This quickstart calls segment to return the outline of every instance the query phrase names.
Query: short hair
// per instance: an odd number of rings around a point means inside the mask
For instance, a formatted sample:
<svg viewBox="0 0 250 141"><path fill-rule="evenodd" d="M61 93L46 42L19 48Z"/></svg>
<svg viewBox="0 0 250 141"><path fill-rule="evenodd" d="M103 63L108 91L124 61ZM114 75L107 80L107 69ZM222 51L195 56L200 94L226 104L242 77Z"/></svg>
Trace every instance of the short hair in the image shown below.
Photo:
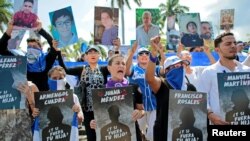
<svg viewBox="0 0 250 141"><path fill-rule="evenodd" d="M113 19L113 12L111 8L106 8L102 10L101 13L102 14L103 13L107 13L109 15L110 19Z"/></svg>
<svg viewBox="0 0 250 141"><path fill-rule="evenodd" d="M64 68L60 66L54 66L54 67L50 69L48 73L48 77L51 77L51 75L55 70L56 72L56 70L60 72L65 76L66 76L66 73Z"/></svg>
<svg viewBox="0 0 250 141"><path fill-rule="evenodd" d="M25 41L27 41L27 43L34 42L36 42L40 48L42 48L42 44L40 40L36 38L29 38Z"/></svg>
<svg viewBox="0 0 250 141"><path fill-rule="evenodd" d="M234 36L234 34L230 32L227 32L223 33L217 36L215 40L214 39L215 48L219 47L220 43L222 42L222 38L226 36Z"/></svg>
<svg viewBox="0 0 250 141"><path fill-rule="evenodd" d="M65 8L55 11L52 17L52 23L55 27L56 26L55 23L58 18L64 16L68 16L72 22L73 20L73 16L71 12L66 8Z"/></svg>
<svg viewBox="0 0 250 141"><path fill-rule="evenodd" d="M194 25L197 29L197 26L195 22L193 21L189 21L186 25L186 29L188 29L188 25L192 23L193 25L194 23Z"/></svg>
<svg viewBox="0 0 250 141"><path fill-rule="evenodd" d="M32 0L24 0L24 2L22 3L29 2L33 4L34 4L34 1Z"/></svg>
<svg viewBox="0 0 250 141"><path fill-rule="evenodd" d="M207 21L202 21L201 24L209 24L211 27L211 24Z"/></svg>
<svg viewBox="0 0 250 141"><path fill-rule="evenodd" d="M116 54L114 55L108 59L108 65L111 66L115 58L121 57L125 59L125 57L121 54Z"/></svg>
<svg viewBox="0 0 250 141"><path fill-rule="evenodd" d="M142 15L142 19L146 13L147 14L150 15L151 18L152 16L150 11L144 11Z"/></svg>

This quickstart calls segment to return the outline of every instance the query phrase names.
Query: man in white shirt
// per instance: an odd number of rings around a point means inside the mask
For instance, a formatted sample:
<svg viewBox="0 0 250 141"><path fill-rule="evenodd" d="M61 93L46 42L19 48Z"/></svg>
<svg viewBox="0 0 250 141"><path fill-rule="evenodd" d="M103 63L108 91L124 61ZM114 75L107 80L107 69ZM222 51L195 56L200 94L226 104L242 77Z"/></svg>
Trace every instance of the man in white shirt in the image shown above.
<svg viewBox="0 0 250 141"><path fill-rule="evenodd" d="M218 53L220 58L216 63L212 65L207 67L202 73L201 77L200 82L201 85L198 87L198 91L206 92L208 94L207 98L208 118L210 120L210 124L219 125L227 125L230 123L228 122L227 122L219 116L221 109L219 101L219 94L218 89L217 74L222 72L226 73L235 72L243 72L250 71L250 68L246 66L235 60L235 59L237 55L237 50L235 38L233 34L233 33L228 32L220 35L215 39L215 49Z"/></svg>
<svg viewBox="0 0 250 141"><path fill-rule="evenodd" d="M139 45L144 46L146 46L150 44L150 40L151 38L156 36L159 35L159 27L156 25L152 24L152 17L150 12L148 11L144 11L143 16L142 14L142 18L143 24L138 26L136 30L136 39Z"/></svg>

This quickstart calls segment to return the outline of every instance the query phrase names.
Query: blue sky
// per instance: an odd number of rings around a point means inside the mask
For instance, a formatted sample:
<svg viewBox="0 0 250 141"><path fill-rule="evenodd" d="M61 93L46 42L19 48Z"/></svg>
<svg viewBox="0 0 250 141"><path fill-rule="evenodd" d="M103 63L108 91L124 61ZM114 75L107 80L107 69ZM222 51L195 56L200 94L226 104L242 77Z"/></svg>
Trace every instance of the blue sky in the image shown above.
<svg viewBox="0 0 250 141"><path fill-rule="evenodd" d="M250 16L247 16L250 10L248 7L250 4L250 0L236 0L238 1L232 0L180 0L180 4L190 7L190 12L199 12L202 21L204 20L211 21L215 30L215 36L222 31L216 30L219 26L220 16L220 9L235 9L235 28L231 31L235 33L237 41L238 40L248 41L250 37L245 36L250 32L248 32L250 20ZM47 28L50 24L49 16L49 12L69 6L72 6L74 16L76 24L78 35L87 41L91 39L90 32L94 33L94 6L99 6L110 7L110 0L39 0L38 5L38 15L42 22L45 29L48 30ZM131 39L135 39L135 9L138 8L131 0L131 5L132 9L125 8L125 35L126 41L125 39L125 44L129 44ZM152 3L152 0L142 0L142 4L141 8L158 8L160 3L165 3L166 0L154 0ZM120 27L119 34L120 39L121 37L121 29ZM120 19L119 23L121 27L121 21Z"/></svg>

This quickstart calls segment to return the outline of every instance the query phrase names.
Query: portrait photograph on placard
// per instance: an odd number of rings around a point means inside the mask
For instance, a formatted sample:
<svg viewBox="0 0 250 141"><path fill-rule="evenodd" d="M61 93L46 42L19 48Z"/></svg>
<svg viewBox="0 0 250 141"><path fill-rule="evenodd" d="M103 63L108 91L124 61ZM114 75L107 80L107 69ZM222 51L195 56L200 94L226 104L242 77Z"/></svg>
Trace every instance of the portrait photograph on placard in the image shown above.
<svg viewBox="0 0 250 141"><path fill-rule="evenodd" d="M71 6L69 6L64 8L63 8L49 13L51 23L52 27L52 34L54 38L54 39L58 41L58 47L60 48L68 46L78 42L78 37L75 23L73 13Z"/></svg>
<svg viewBox="0 0 250 141"><path fill-rule="evenodd" d="M71 90L59 90L57 91L48 91L36 92L35 95L35 100L36 108L38 108L40 113L39 114L38 119L39 117L39 122L35 122L35 127L36 125L35 132L37 136L37 132L39 136L35 138L41 138L39 139L43 141L46 140L57 140L70 141L70 137L72 133L72 131L74 120L74 114L72 109L73 105L73 91Z"/></svg>
<svg viewBox="0 0 250 141"><path fill-rule="evenodd" d="M186 140L207 141L207 107L206 109L207 103L207 94L205 93L188 91L174 90L170 90L169 98L168 125L168 138L169 141L182 141Z"/></svg>
<svg viewBox="0 0 250 141"><path fill-rule="evenodd" d="M28 29L35 28L37 26L37 22L38 16L37 17L38 5L38 0L14 0L14 10L13 21L14 29Z"/></svg>
<svg viewBox="0 0 250 141"><path fill-rule="evenodd" d="M222 30L227 28L232 29L234 26L234 9L222 9L220 12L220 29L222 29Z"/></svg>
<svg viewBox="0 0 250 141"><path fill-rule="evenodd" d="M218 83L219 99L221 107L221 111L219 116L223 119L228 122L232 125L250 125L250 105L249 107L250 99L250 73L248 72L233 72L231 73L218 73L217 77Z"/></svg>
<svg viewBox="0 0 250 141"><path fill-rule="evenodd" d="M203 41L200 37L200 28L201 30L200 21L200 14L198 13L183 13L178 15L179 27L181 34L181 43L186 47L192 48L193 47L199 47L204 45Z"/></svg>
<svg viewBox="0 0 250 141"><path fill-rule="evenodd" d="M146 9L136 9L136 38L138 45L142 46L143 47L148 46L150 43L150 39L155 36L159 35L159 30L160 32L159 25L160 13L159 9L152 9L148 8Z"/></svg>
<svg viewBox="0 0 250 141"><path fill-rule="evenodd" d="M135 141L136 139L135 123L131 118L131 114L134 109L133 102L133 97L132 90L131 86L127 87L120 87L108 88L96 89L92 89L93 97L93 108L95 113L94 116L97 124L96 129L97 141L109 140L112 141L120 140L123 141Z"/></svg>
<svg viewBox="0 0 250 141"><path fill-rule="evenodd" d="M27 72L27 58L23 56L0 56L0 75L3 81L0 81L0 109L25 109L26 104L25 101L25 95L21 93L18 89L18 88L20 84L24 84L27 80L26 74Z"/></svg>
<svg viewBox="0 0 250 141"><path fill-rule="evenodd" d="M94 26L94 40L95 44L100 44L110 46L114 45L113 44L113 40L118 38L119 16L119 10L118 8L102 7L95 7Z"/></svg>

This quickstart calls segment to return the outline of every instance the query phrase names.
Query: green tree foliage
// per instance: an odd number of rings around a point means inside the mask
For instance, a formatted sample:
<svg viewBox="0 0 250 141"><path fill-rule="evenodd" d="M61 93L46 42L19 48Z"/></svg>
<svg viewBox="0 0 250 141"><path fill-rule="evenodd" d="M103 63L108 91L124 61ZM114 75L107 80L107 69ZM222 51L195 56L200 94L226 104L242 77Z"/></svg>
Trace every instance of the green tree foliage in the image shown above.
<svg viewBox="0 0 250 141"><path fill-rule="evenodd" d="M189 11L189 7L180 5L179 2L179 0L166 0L166 1L165 5L164 3L161 3L159 6L161 14L161 27L163 28L165 24L165 22L167 18L167 17L179 14L184 13ZM176 22L178 22L177 18L176 17Z"/></svg>
<svg viewBox="0 0 250 141"><path fill-rule="evenodd" d="M13 7L12 3L11 3L7 0L0 0L0 30L3 34L5 26L7 25L12 16L12 11L13 13L12 9Z"/></svg>

